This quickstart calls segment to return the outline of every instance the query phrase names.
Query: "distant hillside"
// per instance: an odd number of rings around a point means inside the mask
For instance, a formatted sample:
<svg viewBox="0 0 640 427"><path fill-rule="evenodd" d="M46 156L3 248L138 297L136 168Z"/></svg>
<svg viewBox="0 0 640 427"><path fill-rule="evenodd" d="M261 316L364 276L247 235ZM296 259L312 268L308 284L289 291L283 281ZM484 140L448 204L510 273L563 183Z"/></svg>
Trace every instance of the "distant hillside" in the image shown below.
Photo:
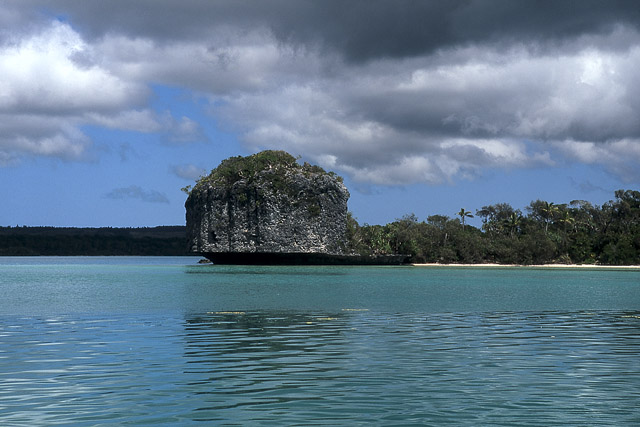
<svg viewBox="0 0 640 427"><path fill-rule="evenodd" d="M190 255L187 251L186 234L186 226L160 226L158 227L130 228L76 228L44 227L0 227L0 256L18 256L41 255L70 256L128 255L171 256Z"/></svg>

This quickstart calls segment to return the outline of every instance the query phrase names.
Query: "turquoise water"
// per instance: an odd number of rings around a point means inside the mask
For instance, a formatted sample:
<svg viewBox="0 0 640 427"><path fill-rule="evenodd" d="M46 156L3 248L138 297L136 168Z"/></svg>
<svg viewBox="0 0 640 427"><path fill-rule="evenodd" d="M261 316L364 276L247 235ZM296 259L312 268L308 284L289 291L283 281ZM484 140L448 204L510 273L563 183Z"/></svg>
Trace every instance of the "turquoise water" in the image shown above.
<svg viewBox="0 0 640 427"><path fill-rule="evenodd" d="M0 425L361 425L640 425L640 271L471 268L355 267L252 267L196 265L197 258L142 258L130 257L52 258L0 258Z"/></svg>

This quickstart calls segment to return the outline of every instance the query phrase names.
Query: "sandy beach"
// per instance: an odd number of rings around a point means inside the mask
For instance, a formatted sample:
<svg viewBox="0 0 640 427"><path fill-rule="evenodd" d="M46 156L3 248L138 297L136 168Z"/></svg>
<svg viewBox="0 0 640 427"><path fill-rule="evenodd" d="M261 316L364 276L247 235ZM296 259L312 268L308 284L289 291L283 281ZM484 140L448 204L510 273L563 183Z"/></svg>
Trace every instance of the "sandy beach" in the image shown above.
<svg viewBox="0 0 640 427"><path fill-rule="evenodd" d="M573 269L615 269L636 270L640 270L640 265L608 265L586 264L554 264L532 265L506 264L487 263L479 264L459 264L453 263L449 264L431 263L425 263L421 264L410 264L417 267L462 267L485 268L544 268Z"/></svg>

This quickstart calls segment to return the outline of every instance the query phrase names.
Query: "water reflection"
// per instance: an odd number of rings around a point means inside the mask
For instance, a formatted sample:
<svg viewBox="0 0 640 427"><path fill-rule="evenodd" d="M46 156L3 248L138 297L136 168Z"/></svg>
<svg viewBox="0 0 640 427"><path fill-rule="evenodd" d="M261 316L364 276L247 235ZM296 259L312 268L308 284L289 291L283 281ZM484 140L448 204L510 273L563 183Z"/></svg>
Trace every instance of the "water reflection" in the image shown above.
<svg viewBox="0 0 640 427"><path fill-rule="evenodd" d="M337 310L307 311L267 310L202 312L179 317L156 315L18 317L0 316L0 425L28 426L62 424L85 425L121 424L160 425L187 425L204 422L208 425L443 425L639 425L640 375L640 311L593 311L448 313L392 312L345 307Z"/></svg>
<svg viewBox="0 0 640 427"><path fill-rule="evenodd" d="M185 268L185 273L190 274L223 275L247 275L254 276L258 275L293 276L345 276L358 272L359 267L355 266L351 267L347 266L267 266L258 265L256 266L238 265L217 265L205 264L203 265L190 265Z"/></svg>
<svg viewBox="0 0 640 427"><path fill-rule="evenodd" d="M219 312L187 318L185 328L187 367L185 374L199 378L192 385L199 388L200 399L207 405L198 408L198 419L212 421L223 421L225 412L231 412L233 420L244 413L233 410L244 406L250 412L263 410L274 405L284 408L297 405L312 406L322 403L327 396L314 387L320 384L331 384L342 376L341 369L348 356L346 339L343 332L347 320L342 313L322 314L309 314L278 312Z"/></svg>
<svg viewBox="0 0 640 427"><path fill-rule="evenodd" d="M640 347L638 313L497 313L424 315L342 310L338 312L305 314L286 312L214 312L187 318L185 324L185 375L195 379L188 384L195 389L200 403L197 412L197 420L297 424L310 420L326 425L352 423L411 424L417 420L463 424L496 424L513 422L522 425L558 425L578 423L586 419L599 420L606 424L615 421L638 421L633 402L640 398L640 364L635 356Z"/></svg>
<svg viewBox="0 0 640 427"><path fill-rule="evenodd" d="M344 307L360 307L374 310L410 313L476 312L509 311L520 312L543 311L616 310L636 309L640 307L638 288L638 272L592 271L557 271L513 269L426 269L407 267L384 267L242 266L187 266L180 280L186 311L197 312L231 309L256 310L338 311Z"/></svg>

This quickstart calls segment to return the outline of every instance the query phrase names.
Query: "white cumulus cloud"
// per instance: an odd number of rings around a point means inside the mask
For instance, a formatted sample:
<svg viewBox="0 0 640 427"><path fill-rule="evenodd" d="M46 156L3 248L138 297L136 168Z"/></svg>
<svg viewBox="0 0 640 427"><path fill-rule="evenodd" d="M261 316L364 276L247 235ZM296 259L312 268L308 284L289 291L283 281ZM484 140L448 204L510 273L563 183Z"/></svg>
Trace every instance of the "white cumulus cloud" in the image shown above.
<svg viewBox="0 0 640 427"><path fill-rule="evenodd" d="M476 177L488 168L550 167L570 162L599 165L624 179L633 179L640 136L640 29L633 2L599 3L552 2L541 21L532 2L501 2L501 14L495 15L495 3L481 0L454 5L448 2L354 4L348 11L330 2L203 3L198 1L165 2L149 11L136 2L96 3L54 2L48 7L69 19L63 23L36 12L35 2L12 2L0 10L0 21L13 30L0 32L0 163L11 164L22 156L33 155L81 159L92 143L81 131L83 124L162 135L162 141L177 143L206 140L200 121L173 111L154 111L148 98L155 85L178 87L209 102L204 108L225 131L235 132L249 151L268 148L283 149L352 176L357 181L381 184L437 183ZM581 26L567 26L569 20Z"/></svg>

